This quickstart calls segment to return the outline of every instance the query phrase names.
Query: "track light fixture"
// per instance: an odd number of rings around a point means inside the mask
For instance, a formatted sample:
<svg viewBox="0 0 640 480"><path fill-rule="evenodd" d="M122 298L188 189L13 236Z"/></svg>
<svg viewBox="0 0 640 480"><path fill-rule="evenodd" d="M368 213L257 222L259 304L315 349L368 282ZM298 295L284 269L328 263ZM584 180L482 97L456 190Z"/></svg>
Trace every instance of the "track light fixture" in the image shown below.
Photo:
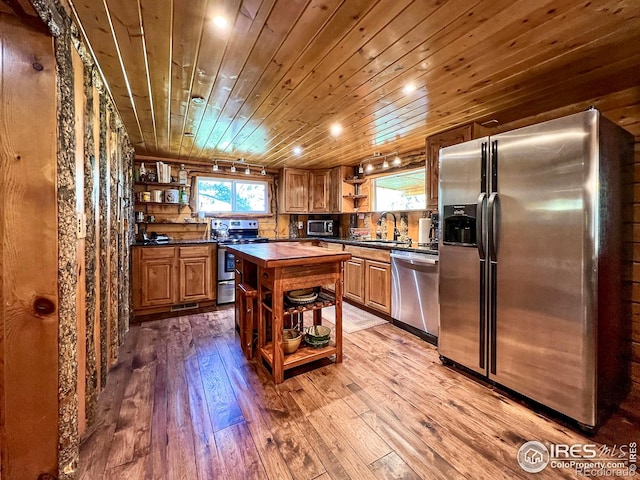
<svg viewBox="0 0 640 480"><path fill-rule="evenodd" d="M228 171L231 173L237 173L240 167L245 175L250 175L252 174L251 170L253 169L256 174L259 169L261 176L266 176L267 172L264 166L262 165L247 163L244 158L239 158L234 160L215 159L213 164L212 171L217 172L222 171L225 164L231 164Z"/></svg>

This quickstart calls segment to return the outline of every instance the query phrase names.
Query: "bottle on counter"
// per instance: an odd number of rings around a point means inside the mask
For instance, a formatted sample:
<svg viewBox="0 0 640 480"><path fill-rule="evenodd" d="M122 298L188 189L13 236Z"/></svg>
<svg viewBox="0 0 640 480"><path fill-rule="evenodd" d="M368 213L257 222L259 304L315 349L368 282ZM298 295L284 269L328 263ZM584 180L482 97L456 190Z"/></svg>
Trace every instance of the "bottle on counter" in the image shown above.
<svg viewBox="0 0 640 480"><path fill-rule="evenodd" d="M180 193L179 196L179 203L183 204L187 204L188 202L188 196L185 187L181 187Z"/></svg>
<svg viewBox="0 0 640 480"><path fill-rule="evenodd" d="M187 183L187 172L185 168L184 164L180 164L180 169L178 173L178 183L186 185Z"/></svg>

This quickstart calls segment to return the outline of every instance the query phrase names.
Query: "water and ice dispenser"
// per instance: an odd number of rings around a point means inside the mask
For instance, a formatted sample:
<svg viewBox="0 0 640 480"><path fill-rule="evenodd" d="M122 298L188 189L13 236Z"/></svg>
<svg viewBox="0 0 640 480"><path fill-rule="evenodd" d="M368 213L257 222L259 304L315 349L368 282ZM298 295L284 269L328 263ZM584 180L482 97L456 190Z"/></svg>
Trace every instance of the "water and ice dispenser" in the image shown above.
<svg viewBox="0 0 640 480"><path fill-rule="evenodd" d="M477 204L458 205L444 205L442 224L443 244L447 245L470 246L476 246L476 216Z"/></svg>

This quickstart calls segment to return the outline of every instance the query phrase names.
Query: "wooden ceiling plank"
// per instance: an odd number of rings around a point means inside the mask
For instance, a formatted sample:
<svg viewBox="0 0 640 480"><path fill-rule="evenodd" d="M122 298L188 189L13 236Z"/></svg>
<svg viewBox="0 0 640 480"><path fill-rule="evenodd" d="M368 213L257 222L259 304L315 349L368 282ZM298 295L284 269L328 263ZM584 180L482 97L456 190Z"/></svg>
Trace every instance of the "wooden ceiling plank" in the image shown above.
<svg viewBox="0 0 640 480"><path fill-rule="evenodd" d="M217 142L210 142L215 148L221 144L229 145L226 151L236 155L241 155L245 153L230 148L235 144L235 140L238 134L245 126L262 103L264 95L257 93L272 88L280 81L295 59L301 45L308 45L317 32L335 12L341 0L312 0L300 14L298 18L274 50L251 52L255 60L249 60L248 65L255 69L259 64L258 80L249 86L249 81L242 84L245 91L234 92L234 96L243 100L241 104L236 104L234 109L233 120L229 122L225 131ZM276 8L290 8L288 3L280 1ZM228 118L232 118L232 113L222 114ZM275 8L272 16L280 16ZM263 42L259 39L257 46L261 46ZM279 63L278 58L283 59L285 63Z"/></svg>
<svg viewBox="0 0 640 480"><path fill-rule="evenodd" d="M171 74L170 111L169 121L170 129L167 155L174 158L178 155L182 141L185 116L189 105L192 76L197 60L202 30L205 23L208 0L192 0L188 2L177 0L173 0L173 7L172 53Z"/></svg>
<svg viewBox="0 0 640 480"><path fill-rule="evenodd" d="M228 155L232 154L232 150L221 144L223 135L234 121L238 112L247 99L276 52L290 31L291 25L295 24L307 5L307 0L297 2L271 2L270 8L264 27L260 30L250 50L247 48L247 56L243 64L236 67L237 77L243 80L239 82L235 80L228 97L224 100L224 104L218 104L222 109L203 147L210 145L216 151Z"/></svg>
<svg viewBox="0 0 640 480"><path fill-rule="evenodd" d="M306 97L315 87L323 82L336 68L350 58L353 52L361 48L411 2L406 0L390 3L385 2L379 3L369 10L353 26L353 18L344 19L351 27L340 41L341 48L332 48L323 59L311 58L311 65L302 65L298 63L294 66L294 72L302 70L306 73L296 84L290 76L278 88L261 107L261 111L256 114L264 119L257 128L239 143L243 148L250 147L255 142L263 142L261 135L266 134L271 135L274 130L274 124L285 117L275 115L285 109L285 105L297 104L300 98Z"/></svg>
<svg viewBox="0 0 640 480"><path fill-rule="evenodd" d="M368 114L366 118L369 118ZM545 13L546 13L546 12L545 11ZM506 28L506 25L505 26Z"/></svg>
<svg viewBox="0 0 640 480"><path fill-rule="evenodd" d="M131 99L139 121L143 137L146 145L151 146L157 145L154 120L149 95L141 95L148 91L147 74L145 66L145 54L142 39L143 32L140 26L137 3L130 0L106 0L119 50L123 64L127 66L126 74L132 92L139 93Z"/></svg>
<svg viewBox="0 0 640 480"><path fill-rule="evenodd" d="M197 96L205 99L205 103L200 105L190 102L188 109L188 117L184 128L192 133L194 137L183 137L180 152L181 158L191 158L194 147L198 150L197 144L203 142L208 132L208 127L203 120L206 110L212 101L212 97L225 55L226 51L232 51L234 45L232 39L237 33L235 29L228 28L217 28L212 25L207 25L203 34L201 52L197 60L196 69L197 75L191 93L191 97ZM227 0L222 11L233 12L231 25L248 25L250 20L254 20L261 5L261 0ZM239 16L241 20L236 20Z"/></svg>
<svg viewBox="0 0 640 480"><path fill-rule="evenodd" d="M171 36L166 34L172 30L172 0L139 0L142 17L142 23L144 31L146 61L149 69L149 86L154 115L156 144L153 149L147 149L154 153L164 150L164 146L168 145L168 138L169 87L171 59Z"/></svg>
<svg viewBox="0 0 640 480"><path fill-rule="evenodd" d="M473 10L469 11L464 8L469 2L461 2L457 8L444 10L439 8L433 15L429 16L415 28L411 31L416 39L412 52L416 52L420 61L424 60L424 51L429 52L429 48L421 48L427 42L418 40L420 31L432 32L433 38L438 38L438 34L443 31L444 27L449 27L453 25L458 25L457 30L445 30L454 36L456 31L461 30L467 31L472 17L476 23ZM361 102L365 98L375 97L377 102L386 102L385 98L380 96L378 90L388 83L388 79L393 79L400 76L408 68L403 68L396 63L391 63L384 68L382 72L372 71L366 68L359 71L356 78L348 80L360 85L354 89L342 89L342 95L347 97L353 103L353 97L357 97ZM315 104L312 112L325 112L328 99L338 98L338 93L330 97L320 92L313 92L313 96L321 100ZM400 89L406 80L398 79L396 83ZM378 89L371 89L371 83L379 83ZM349 125L348 121L343 118L343 125ZM401 59L408 56L405 49L403 54ZM301 105L313 101L308 98ZM335 111L341 111L341 107L336 107ZM313 124L315 119L306 120ZM283 131L280 135L285 136L287 132ZM384 57L385 51L379 56ZM380 81L380 77L386 79ZM404 43L404 38L400 41ZM294 118L296 114L291 114ZM390 55L390 59L394 57Z"/></svg>
<svg viewBox="0 0 640 480"><path fill-rule="evenodd" d="M472 10L466 11L462 8L452 10L457 13L454 18L449 18L449 24L435 20L429 17L422 25L422 29L429 31L442 32L443 23L448 26L445 36L457 36L456 32L461 31L467 32L473 24L481 24L494 13L490 10L479 13ZM399 79L400 73L409 70L397 62L388 65L380 72L365 70L366 74L370 75L370 79L362 78L362 71L358 80L360 84L356 91L360 91L362 97L376 93L371 85L379 82L381 86L388 83L387 77L395 79L401 89L401 84L407 81L406 79ZM318 115L314 112L339 111L343 125L349 125L348 118L344 113L344 109L327 107L326 103L336 98L348 97L354 89L343 88L341 97L339 87L332 96L319 92L313 96L322 99L309 114L316 116L304 120L312 124L318 123ZM496 2L495 11L499 11L502 6ZM284 137L288 134L284 130L280 135ZM290 113L292 117L296 118L296 113ZM378 101L386 101L382 96ZM442 38L436 33L435 38ZM310 102L309 97L305 102ZM277 137L272 141L278 141ZM428 24L432 28L427 28ZM452 27L457 24L457 28Z"/></svg>
<svg viewBox="0 0 640 480"><path fill-rule="evenodd" d="M564 54L530 66L526 71L522 71L507 78L501 78L484 87L477 89L473 93L474 98L468 99L466 104L469 108L469 112L477 114L476 109L471 108L481 102L496 108L500 105L498 99L509 97L518 104L538 95L545 91L559 94L575 85L581 72L586 68L593 70L590 75L607 75L599 72L596 68L605 58L608 64L615 58L624 58L635 53L635 49L628 47L638 41L636 28L632 25L628 25L624 29L618 28L611 44L604 36L587 44L583 44ZM620 44L618 40L621 30L628 30L630 34L634 34L637 38L629 38ZM464 100L464 95L456 99L457 104ZM456 109L456 104L448 106L447 110ZM592 95L588 88L584 95ZM528 91L532 93L527 97L523 97ZM520 96L515 94L522 92Z"/></svg>
<svg viewBox="0 0 640 480"><path fill-rule="evenodd" d="M479 13L471 10L468 14L457 17L459 21L455 23L448 24L446 30L440 30L446 33L443 35L436 35L433 41L424 47L424 50L429 51L429 49L437 50L435 43L440 42L444 45L449 45L461 38L458 32L462 32L466 33L486 29L486 21L494 17L504 11L505 5L495 3L495 10L486 10ZM393 64L386 69L388 70L392 69L399 70L398 64ZM371 87L364 82L364 86L361 90L367 90L371 91ZM326 110L322 105L319 105L317 110L322 111ZM347 90L343 94L343 98L349 98ZM327 96L319 94L319 98L328 98ZM342 105L335 109L344 111ZM369 83L377 81L375 77L369 81ZM313 124L315 119L309 119L308 121ZM432 30L424 26L425 31ZM423 58L419 60L423 62L428 60ZM532 2L522 2L527 5ZM345 124L349 122L344 121Z"/></svg>
<svg viewBox="0 0 640 480"><path fill-rule="evenodd" d="M229 53L224 55L220 68L215 77L212 91L200 121L200 125L194 147L199 149L208 142L209 137L212 133L227 100L237 81L242 68L271 10L274 0L264 0L253 17L241 13L237 16L228 46Z"/></svg>
<svg viewBox="0 0 640 480"><path fill-rule="evenodd" d="M90 0L75 0L73 4L87 35L88 40L99 64L106 77L109 89L127 130L130 140L135 147L144 149L144 139L141 132L137 127L137 123L118 56L114 40L108 27L109 23L103 3Z"/></svg>
<svg viewBox="0 0 640 480"><path fill-rule="evenodd" d="M294 50L290 56L287 50L277 53L273 63L283 66L278 68L279 76L264 89L267 93L261 95L261 102L251 114L246 116L252 119L242 130L240 136L232 140L235 145L243 145L244 139L255 130L260 128L264 119L276 103L287 96L292 89L291 85L298 85L313 69L314 65L327 55L330 51L338 45L344 34L345 26L355 24L376 4L369 0L345 0L340 7L305 46ZM213 148L208 148L203 153L208 156L214 153Z"/></svg>
<svg viewBox="0 0 640 480"><path fill-rule="evenodd" d="M483 89L503 83L519 83L520 79L511 78L518 72L524 72L526 76L536 79L538 75L531 75L536 65L547 65L550 60L571 55L576 55L576 50L579 46L590 42L594 37L600 39L604 31L619 30L622 24L607 24L607 28L598 28L592 31L589 27L592 22L584 18L582 22L574 25L568 30L560 25L556 24L560 29L551 28L553 22L546 23L534 37L528 37L532 40L538 38L538 44L533 45L525 51L515 52L511 55L500 55L498 60L493 63L489 63L484 69L465 74L465 78L459 79L466 84L471 84L470 89L478 96L483 95ZM559 53L552 57L548 53L544 53L545 44L549 45L553 44ZM521 37L518 43L527 43L527 37ZM577 35L572 35L571 30L576 30L583 33ZM520 65L516 69L513 65ZM476 80L471 82L475 75ZM492 79L489 83L488 79Z"/></svg>

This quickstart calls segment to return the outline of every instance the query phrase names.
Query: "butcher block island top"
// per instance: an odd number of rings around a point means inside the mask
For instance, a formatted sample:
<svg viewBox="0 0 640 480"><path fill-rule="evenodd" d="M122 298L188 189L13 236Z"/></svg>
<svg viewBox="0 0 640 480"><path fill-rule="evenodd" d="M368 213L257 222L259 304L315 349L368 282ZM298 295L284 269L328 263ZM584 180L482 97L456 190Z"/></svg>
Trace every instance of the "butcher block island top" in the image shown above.
<svg viewBox="0 0 640 480"><path fill-rule="evenodd" d="M267 243L260 243L233 245L227 246L235 254L251 261L260 267L267 268L286 266L296 266L323 263L328 263L347 260L351 258L351 254L342 252L328 250L324 248L307 245L302 243L280 242L271 242Z"/></svg>
<svg viewBox="0 0 640 480"><path fill-rule="evenodd" d="M276 384L284 381L284 371L291 368L334 355L336 364L342 362L342 290L343 262L352 258L350 253L334 251L308 245L284 242L228 245L229 252L235 254L236 276L236 321L238 325L243 349L248 356L252 355L253 329L258 328L257 353L271 368L273 379ZM304 336L304 311L313 311L313 325L322 324L322 308L335 305L335 321L334 342L322 348L302 345L293 353L285 356L283 345L283 330L286 321L292 325L298 323ZM335 296L322 292L315 301L304 304L292 304L284 298L289 291L311 288L319 291L322 286L334 285ZM252 301L257 296L257 307ZM253 313L257 309L257 320Z"/></svg>

